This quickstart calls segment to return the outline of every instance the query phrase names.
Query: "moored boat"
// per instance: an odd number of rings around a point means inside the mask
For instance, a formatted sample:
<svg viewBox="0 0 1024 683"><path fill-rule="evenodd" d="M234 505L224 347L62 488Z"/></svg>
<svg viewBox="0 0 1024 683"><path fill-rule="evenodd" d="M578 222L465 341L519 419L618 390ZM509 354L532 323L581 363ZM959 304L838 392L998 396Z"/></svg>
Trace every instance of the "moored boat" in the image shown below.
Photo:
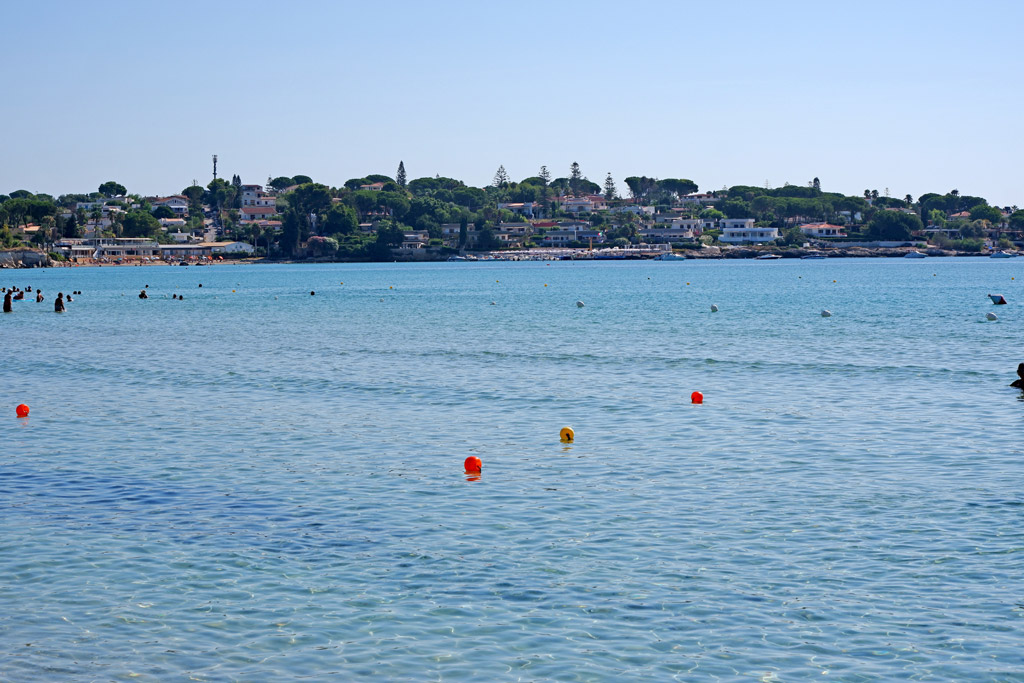
<svg viewBox="0 0 1024 683"><path fill-rule="evenodd" d="M913 259L927 258L927 254L914 250L916 251L911 251L904 254L903 258L915 258Z"/></svg>

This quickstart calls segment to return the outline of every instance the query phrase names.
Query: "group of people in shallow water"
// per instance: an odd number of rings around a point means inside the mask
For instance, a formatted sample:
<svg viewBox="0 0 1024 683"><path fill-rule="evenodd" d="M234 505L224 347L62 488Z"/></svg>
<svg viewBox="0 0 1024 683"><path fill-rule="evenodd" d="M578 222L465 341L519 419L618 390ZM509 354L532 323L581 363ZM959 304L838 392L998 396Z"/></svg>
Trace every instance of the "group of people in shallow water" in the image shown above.
<svg viewBox="0 0 1024 683"><path fill-rule="evenodd" d="M149 297L148 293L146 289L142 289L137 297L140 299L148 299ZM184 300L184 295L173 294L172 299L180 300ZM145 286L148 288L148 285Z"/></svg>
<svg viewBox="0 0 1024 683"><path fill-rule="evenodd" d="M31 293L33 290L30 285L23 290L17 287L0 287L0 292L4 293L3 308L4 313L13 313L13 301L24 300L26 293ZM69 295L65 298L64 292L59 292L54 302L54 311L58 313L62 313L66 311L66 302L73 302L73 297ZM35 299L38 304L45 300L42 290L37 289ZM79 290L72 293L76 295L81 293Z"/></svg>

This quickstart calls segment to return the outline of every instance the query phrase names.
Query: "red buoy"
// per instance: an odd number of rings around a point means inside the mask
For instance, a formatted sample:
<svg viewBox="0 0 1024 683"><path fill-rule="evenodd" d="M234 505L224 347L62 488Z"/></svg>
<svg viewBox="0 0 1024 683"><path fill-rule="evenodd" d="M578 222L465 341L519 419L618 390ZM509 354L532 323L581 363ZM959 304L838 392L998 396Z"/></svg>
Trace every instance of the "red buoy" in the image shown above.
<svg viewBox="0 0 1024 683"><path fill-rule="evenodd" d="M480 474L482 471L482 462L480 458L475 456L470 456L465 459L464 466L466 474Z"/></svg>
<svg viewBox="0 0 1024 683"><path fill-rule="evenodd" d="M694 391L691 395L691 404L703 404L703 394L699 391Z"/></svg>
<svg viewBox="0 0 1024 683"><path fill-rule="evenodd" d="M25 404L19 404L16 408L16 413L17 417L22 418L29 416L30 408Z"/></svg>

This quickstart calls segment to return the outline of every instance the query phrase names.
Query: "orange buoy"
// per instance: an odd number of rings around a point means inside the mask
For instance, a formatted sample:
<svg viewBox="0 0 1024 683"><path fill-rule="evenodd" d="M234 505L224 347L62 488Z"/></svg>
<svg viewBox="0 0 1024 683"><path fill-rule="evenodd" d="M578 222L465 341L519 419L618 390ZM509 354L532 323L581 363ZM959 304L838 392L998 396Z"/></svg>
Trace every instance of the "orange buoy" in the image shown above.
<svg viewBox="0 0 1024 683"><path fill-rule="evenodd" d="M691 404L703 404L703 394L699 391L694 391L691 395Z"/></svg>
<svg viewBox="0 0 1024 683"><path fill-rule="evenodd" d="M480 474L482 471L482 462L480 458L476 456L470 456L465 459L464 464L465 472L468 474Z"/></svg>
<svg viewBox="0 0 1024 683"><path fill-rule="evenodd" d="M564 443L573 443L574 439L574 431L571 427L565 426L560 431L560 441Z"/></svg>
<svg viewBox="0 0 1024 683"><path fill-rule="evenodd" d="M19 404L16 408L16 413L17 417L22 418L29 416L30 408L25 404Z"/></svg>

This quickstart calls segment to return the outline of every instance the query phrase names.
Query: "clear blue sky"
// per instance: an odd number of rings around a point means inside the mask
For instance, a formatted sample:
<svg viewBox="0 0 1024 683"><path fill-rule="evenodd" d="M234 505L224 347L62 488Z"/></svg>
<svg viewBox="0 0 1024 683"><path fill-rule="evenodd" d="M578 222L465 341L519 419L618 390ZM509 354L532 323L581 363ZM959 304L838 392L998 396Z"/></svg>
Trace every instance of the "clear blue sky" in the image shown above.
<svg viewBox="0 0 1024 683"><path fill-rule="evenodd" d="M817 175L825 190L858 194L870 188L900 196L958 189L1001 205L1024 204L1021 177L1024 43L1019 37L1024 4L1016 1L704 2L443 2L332 2L64 1L9 2L3 10L0 191L89 192L111 178L142 194L167 194L211 178L210 154L218 153L220 175L263 184L269 176L304 174L331 186L370 173L393 174L402 159L411 178L439 174L486 186L501 163L515 181L536 174L542 164L561 177L575 160L595 183L611 172L622 192L626 175L693 178L704 190L736 184L805 184Z"/></svg>

